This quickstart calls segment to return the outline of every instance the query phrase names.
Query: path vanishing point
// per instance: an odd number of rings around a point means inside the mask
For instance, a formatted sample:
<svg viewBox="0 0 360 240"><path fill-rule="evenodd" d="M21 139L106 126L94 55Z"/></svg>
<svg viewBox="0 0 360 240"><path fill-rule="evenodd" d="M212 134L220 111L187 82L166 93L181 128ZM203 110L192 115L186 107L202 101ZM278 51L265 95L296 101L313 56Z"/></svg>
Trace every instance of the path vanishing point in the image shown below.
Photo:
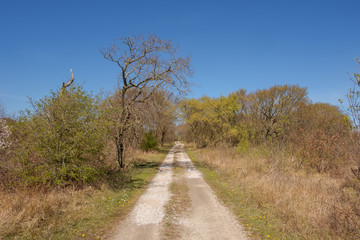
<svg viewBox="0 0 360 240"><path fill-rule="evenodd" d="M154 240L173 239L196 240L240 240L247 239L245 231L236 218L217 198L209 186L204 180L200 171L195 168L192 162L184 150L184 146L180 143L177 143L168 153L154 178L145 192L140 198L131 212L123 221L119 223L110 239L113 240ZM186 191L171 191L171 184L176 184L182 189L186 189ZM180 204L185 206L178 206L180 201L175 201L181 193L187 200Z"/></svg>

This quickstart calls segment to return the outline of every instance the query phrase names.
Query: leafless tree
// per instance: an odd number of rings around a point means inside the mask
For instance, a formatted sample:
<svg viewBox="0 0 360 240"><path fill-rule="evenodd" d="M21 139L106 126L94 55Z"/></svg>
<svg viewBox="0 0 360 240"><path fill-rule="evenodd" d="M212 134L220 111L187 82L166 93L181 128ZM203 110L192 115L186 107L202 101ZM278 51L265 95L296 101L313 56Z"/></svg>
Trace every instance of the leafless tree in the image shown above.
<svg viewBox="0 0 360 240"><path fill-rule="evenodd" d="M105 59L115 63L120 68L120 77L115 102L109 103L109 107L115 110L116 114L113 114L114 118L112 120L114 124L114 139L117 150L117 158L120 168L124 168L125 150L125 136L133 123L131 120L134 112L133 108L136 104L146 102L157 90L162 89L180 94L186 93L189 89L189 83L188 78L192 72L190 66L190 57L183 57L178 54L178 47L173 45L171 41L166 41L155 35L140 35L120 38L114 41L111 46L102 50L101 52Z"/></svg>

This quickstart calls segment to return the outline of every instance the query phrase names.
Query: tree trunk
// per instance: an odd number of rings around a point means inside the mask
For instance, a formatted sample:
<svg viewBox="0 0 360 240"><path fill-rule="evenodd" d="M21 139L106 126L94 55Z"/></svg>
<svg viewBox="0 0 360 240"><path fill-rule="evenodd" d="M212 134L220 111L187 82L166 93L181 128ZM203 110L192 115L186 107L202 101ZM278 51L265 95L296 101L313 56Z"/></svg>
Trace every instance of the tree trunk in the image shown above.
<svg viewBox="0 0 360 240"><path fill-rule="evenodd" d="M166 131L162 131L161 134L161 146L165 145L164 144L164 142Z"/></svg>
<svg viewBox="0 0 360 240"><path fill-rule="evenodd" d="M124 126L126 126L129 119L130 119L130 115L128 111L126 111L125 104L125 94L127 90L127 88L123 88L121 92L121 105L122 109L121 118L119 119L124 119L122 122L123 126L119 129L118 135L116 140L117 154L117 159L120 169L123 169L125 166L124 162L125 160L125 152L124 135L125 131L124 130Z"/></svg>
<svg viewBox="0 0 360 240"><path fill-rule="evenodd" d="M124 163L125 157L125 148L122 136L119 136L116 140L117 156L117 160L120 168L123 169L125 165Z"/></svg>

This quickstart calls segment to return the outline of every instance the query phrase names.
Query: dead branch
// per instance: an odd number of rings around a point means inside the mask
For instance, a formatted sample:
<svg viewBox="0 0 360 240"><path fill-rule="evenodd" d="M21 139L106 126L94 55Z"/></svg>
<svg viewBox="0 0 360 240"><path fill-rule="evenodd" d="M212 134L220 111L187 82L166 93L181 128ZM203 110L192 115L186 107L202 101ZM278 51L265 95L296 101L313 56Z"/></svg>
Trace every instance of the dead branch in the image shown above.
<svg viewBox="0 0 360 240"><path fill-rule="evenodd" d="M72 69L70 69L70 73L72 77L71 78L67 83L62 82L64 83L62 85L61 92L62 92L73 83L74 79L74 76L72 72Z"/></svg>

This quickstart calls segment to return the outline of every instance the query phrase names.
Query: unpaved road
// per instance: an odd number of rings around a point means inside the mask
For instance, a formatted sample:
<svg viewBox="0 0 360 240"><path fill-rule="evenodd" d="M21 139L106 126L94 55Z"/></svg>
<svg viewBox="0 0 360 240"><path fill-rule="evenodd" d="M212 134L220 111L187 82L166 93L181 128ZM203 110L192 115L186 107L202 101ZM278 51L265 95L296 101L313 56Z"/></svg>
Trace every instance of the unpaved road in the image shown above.
<svg viewBox="0 0 360 240"><path fill-rule="evenodd" d="M142 195L134 208L125 220L119 223L113 235L110 239L115 240L131 239L138 240L159 240L168 239L205 240L213 239L220 240L231 239L238 240L247 239L246 234L242 227L238 223L235 216L224 206L221 204L203 178L200 172L195 168L190 159L185 152L182 144L177 143L169 152L161 166L159 171L150 184L146 192ZM165 211L169 208L169 204L174 204L171 200L177 197L178 192L171 192L169 188L176 179L178 185L180 180L187 190L185 194L188 200L183 202L188 206L182 206L182 210L177 212L175 216L166 216L175 212ZM175 165L183 169L175 175L173 169ZM171 233L168 232L169 219L171 219ZM177 206L170 206L170 208L180 208Z"/></svg>

